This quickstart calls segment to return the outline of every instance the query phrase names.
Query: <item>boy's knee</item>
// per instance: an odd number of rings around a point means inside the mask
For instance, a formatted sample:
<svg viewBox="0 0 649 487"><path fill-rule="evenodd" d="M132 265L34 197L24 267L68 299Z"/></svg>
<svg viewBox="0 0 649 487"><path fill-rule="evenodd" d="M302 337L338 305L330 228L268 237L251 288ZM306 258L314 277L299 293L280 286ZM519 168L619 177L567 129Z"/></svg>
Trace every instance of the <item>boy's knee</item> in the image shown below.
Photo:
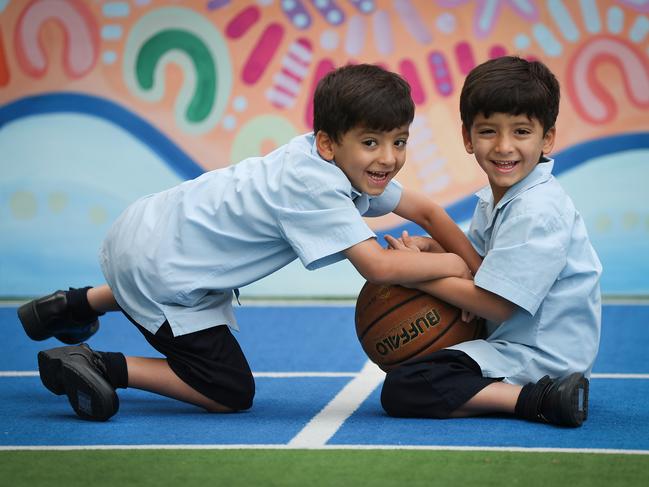
<svg viewBox="0 0 649 487"><path fill-rule="evenodd" d="M211 400L214 404L204 407L209 412L235 412L247 410L252 407L255 393L255 383L252 374L248 376L240 376L235 379L234 378L228 383L222 383L217 387L212 387L208 390L200 391L204 396Z"/></svg>
<svg viewBox="0 0 649 487"><path fill-rule="evenodd" d="M408 378L409 372L407 367L399 367L392 370L387 373L382 387L381 396L381 404L386 413L391 416L398 417L409 416L406 413L408 400L410 396L408 389Z"/></svg>
<svg viewBox="0 0 649 487"><path fill-rule="evenodd" d="M403 365L387 373L381 393L381 405L388 415L395 417L410 417L443 419L449 417L450 412L440 405L440 401L430 380L426 377L425 364L414 363L414 364Z"/></svg>
<svg viewBox="0 0 649 487"><path fill-rule="evenodd" d="M233 387L231 396L228 399L228 406L234 411L242 411L250 409L252 406L255 393L255 383L252 375L250 375L248 379L239 381L235 387Z"/></svg>

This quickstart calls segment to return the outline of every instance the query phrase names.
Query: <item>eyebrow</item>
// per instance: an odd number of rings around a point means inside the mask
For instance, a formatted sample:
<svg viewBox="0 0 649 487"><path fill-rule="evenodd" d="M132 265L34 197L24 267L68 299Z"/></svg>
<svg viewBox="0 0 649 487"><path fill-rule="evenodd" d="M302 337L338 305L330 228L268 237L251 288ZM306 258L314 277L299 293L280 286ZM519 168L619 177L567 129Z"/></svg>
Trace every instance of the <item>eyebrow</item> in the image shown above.
<svg viewBox="0 0 649 487"><path fill-rule="evenodd" d="M384 134L388 133L386 132L388 131L372 130L366 130L359 133L359 136L363 137L368 136L376 136ZM400 132L395 135L395 137L409 136L410 134L408 130L405 131L401 132Z"/></svg>
<svg viewBox="0 0 649 487"><path fill-rule="evenodd" d="M475 127L494 126L499 124L497 123L492 121L486 120L478 122L474 122L473 126ZM526 119L525 121L516 121L511 124L516 127L525 126L534 126L534 124L533 120Z"/></svg>

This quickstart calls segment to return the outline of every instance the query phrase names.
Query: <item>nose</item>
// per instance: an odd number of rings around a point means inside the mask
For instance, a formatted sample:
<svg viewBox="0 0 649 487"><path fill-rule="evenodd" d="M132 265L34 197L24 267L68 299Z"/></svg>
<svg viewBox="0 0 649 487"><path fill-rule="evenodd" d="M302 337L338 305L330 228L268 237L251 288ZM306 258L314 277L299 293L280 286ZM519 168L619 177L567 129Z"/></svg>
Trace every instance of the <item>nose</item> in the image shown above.
<svg viewBox="0 0 649 487"><path fill-rule="evenodd" d="M512 151L512 142L510 137L506 134L500 134L497 138L496 145L496 149L498 153L508 153Z"/></svg>
<svg viewBox="0 0 649 487"><path fill-rule="evenodd" d="M397 161L398 156L396 147L392 144L385 144L382 148L378 160L379 163L385 165L394 165Z"/></svg>

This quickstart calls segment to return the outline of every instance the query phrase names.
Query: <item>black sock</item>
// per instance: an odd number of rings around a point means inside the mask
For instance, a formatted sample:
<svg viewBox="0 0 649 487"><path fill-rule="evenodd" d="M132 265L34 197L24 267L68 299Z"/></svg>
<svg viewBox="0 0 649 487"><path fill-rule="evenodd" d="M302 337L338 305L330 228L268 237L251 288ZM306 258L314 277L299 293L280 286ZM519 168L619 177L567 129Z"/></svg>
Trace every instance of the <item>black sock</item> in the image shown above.
<svg viewBox="0 0 649 487"><path fill-rule="evenodd" d="M541 413L541 407L544 396L554 382L546 375L535 383L529 383L523 387L520 394L515 407L515 415L521 418L533 421L546 421Z"/></svg>
<svg viewBox="0 0 649 487"><path fill-rule="evenodd" d="M92 308L89 303L87 297L87 291L92 288L90 286L82 288L70 288L66 293L66 297L68 304L68 311L70 312L71 316L81 321L91 321L102 315L104 313L99 313Z"/></svg>
<svg viewBox="0 0 649 487"><path fill-rule="evenodd" d="M530 394L535 384L533 383L527 383L522 389L517 400L515 408L515 415L521 418L528 419L529 412L528 403Z"/></svg>
<svg viewBox="0 0 649 487"><path fill-rule="evenodd" d="M101 357L106 367L108 377L107 378L111 385L115 388L128 388L128 371L127 364L124 354L117 352L97 352Z"/></svg>

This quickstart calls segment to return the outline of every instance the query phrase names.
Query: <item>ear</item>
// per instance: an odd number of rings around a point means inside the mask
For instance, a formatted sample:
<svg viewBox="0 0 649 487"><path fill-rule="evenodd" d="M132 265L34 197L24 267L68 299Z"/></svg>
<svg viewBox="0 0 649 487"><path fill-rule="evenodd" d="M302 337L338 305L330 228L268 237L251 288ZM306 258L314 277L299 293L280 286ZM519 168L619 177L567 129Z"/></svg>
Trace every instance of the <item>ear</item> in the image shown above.
<svg viewBox="0 0 649 487"><path fill-rule="evenodd" d="M556 134L556 127L553 127L548 130L544 136L543 143L543 154L545 155L551 152L553 148L555 142Z"/></svg>
<svg viewBox="0 0 649 487"><path fill-rule="evenodd" d="M323 159L330 161L334 159L334 142L332 138L326 133L321 130L316 133L316 145L318 152Z"/></svg>
<svg viewBox="0 0 649 487"><path fill-rule="evenodd" d="M473 147L469 131L463 123L462 126L462 136L464 144L466 150L468 154L473 154Z"/></svg>

